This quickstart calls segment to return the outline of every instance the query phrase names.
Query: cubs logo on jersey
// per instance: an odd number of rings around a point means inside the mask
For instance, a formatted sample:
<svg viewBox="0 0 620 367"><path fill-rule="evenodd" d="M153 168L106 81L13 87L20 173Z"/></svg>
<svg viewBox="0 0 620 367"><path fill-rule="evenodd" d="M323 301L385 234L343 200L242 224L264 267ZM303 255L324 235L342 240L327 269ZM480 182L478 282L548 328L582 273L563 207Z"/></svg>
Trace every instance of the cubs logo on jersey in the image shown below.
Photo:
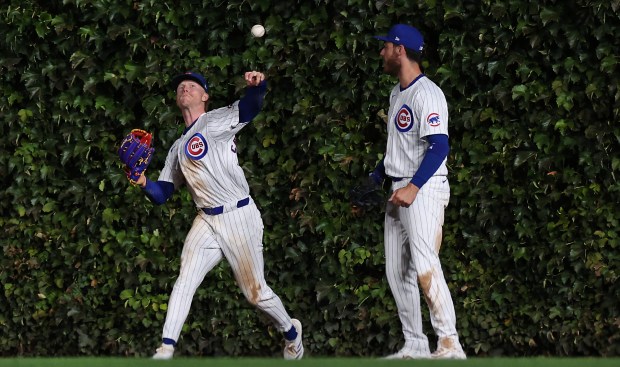
<svg viewBox="0 0 620 367"><path fill-rule="evenodd" d="M200 133L195 133L186 143L185 148L185 152L187 157L193 160L198 160L204 157L208 150L208 146L206 140Z"/></svg>
<svg viewBox="0 0 620 367"><path fill-rule="evenodd" d="M426 120L429 126L434 127L440 126L441 122L441 121L440 117L438 113L432 113L428 115Z"/></svg>
<svg viewBox="0 0 620 367"><path fill-rule="evenodd" d="M408 105L404 104L396 114L394 122L397 129L401 132L405 132L409 131L412 127L414 122L413 115L411 108Z"/></svg>

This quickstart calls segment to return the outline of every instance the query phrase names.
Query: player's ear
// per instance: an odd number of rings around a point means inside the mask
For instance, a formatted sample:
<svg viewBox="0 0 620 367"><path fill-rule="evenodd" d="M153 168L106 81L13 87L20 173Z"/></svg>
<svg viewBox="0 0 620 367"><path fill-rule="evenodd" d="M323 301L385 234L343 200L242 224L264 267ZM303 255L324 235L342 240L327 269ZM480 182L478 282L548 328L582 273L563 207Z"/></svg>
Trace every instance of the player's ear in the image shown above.
<svg viewBox="0 0 620 367"><path fill-rule="evenodd" d="M208 93L204 93L202 96L201 100L204 102L207 102L209 98L209 97Z"/></svg>

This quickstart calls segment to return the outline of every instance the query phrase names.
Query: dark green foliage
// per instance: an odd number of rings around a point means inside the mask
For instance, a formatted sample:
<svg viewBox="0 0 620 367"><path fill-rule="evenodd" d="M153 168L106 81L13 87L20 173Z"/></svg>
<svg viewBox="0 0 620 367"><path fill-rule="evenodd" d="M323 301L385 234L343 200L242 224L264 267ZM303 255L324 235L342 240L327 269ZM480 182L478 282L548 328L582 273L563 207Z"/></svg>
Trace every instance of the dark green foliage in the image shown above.
<svg viewBox="0 0 620 367"><path fill-rule="evenodd" d="M242 95L242 72L255 68L267 72L270 87L262 114L239 135L239 156L265 221L266 278L290 311L304 322L309 355L380 355L396 350L401 341L400 325L383 270L383 215L377 211L358 218L350 209L346 192L383 157L389 88L397 81L381 73L380 43L370 36L385 33L394 22L409 22L419 27L427 40L426 73L443 88L450 106L452 199L446 214L443 266L453 294L462 341L469 355L620 355L619 266L620 138L619 1L435 1L263 1L7 0L0 5L0 217L1 232L0 355L149 355L159 341L169 294L178 271L180 250L195 213L190 195L182 189L165 205L157 208L125 180L115 151L121 139L132 127L153 131L156 154L148 176L155 180L170 145L183 129L168 82L173 74L190 69L206 73L211 89L211 109L225 105ZM242 298L225 262L207 276L196 297L179 345L181 355L280 356L280 334ZM265 24L267 35L253 40L248 30L254 23Z"/></svg>

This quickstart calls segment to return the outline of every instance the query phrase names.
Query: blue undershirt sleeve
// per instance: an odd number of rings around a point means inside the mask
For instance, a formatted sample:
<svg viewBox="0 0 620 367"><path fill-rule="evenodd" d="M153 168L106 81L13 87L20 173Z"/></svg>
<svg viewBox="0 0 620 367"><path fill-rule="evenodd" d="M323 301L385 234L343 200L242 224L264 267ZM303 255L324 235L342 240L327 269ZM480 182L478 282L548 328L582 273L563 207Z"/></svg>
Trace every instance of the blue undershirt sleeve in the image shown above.
<svg viewBox="0 0 620 367"><path fill-rule="evenodd" d="M239 120L241 123L245 123L249 122L256 117L261 110L266 89L267 81L262 81L258 86L254 87L248 87L246 90L246 94L240 99L239 104Z"/></svg>
<svg viewBox="0 0 620 367"><path fill-rule="evenodd" d="M448 141L448 136L444 134L427 135L427 140L430 144L422 161L419 168L413 177L410 182L419 188L421 188L434 174L438 169L448 154L450 149Z"/></svg>
<svg viewBox="0 0 620 367"><path fill-rule="evenodd" d="M151 201L157 205L161 205L165 203L172 195L174 191L174 184L170 182L164 181L159 181L155 182L151 181L147 178L145 187L143 189L146 195Z"/></svg>
<svg viewBox="0 0 620 367"><path fill-rule="evenodd" d="M384 163L384 159L382 159L378 164L376 168L371 172L369 176L378 184L381 184L386 177L385 167Z"/></svg>

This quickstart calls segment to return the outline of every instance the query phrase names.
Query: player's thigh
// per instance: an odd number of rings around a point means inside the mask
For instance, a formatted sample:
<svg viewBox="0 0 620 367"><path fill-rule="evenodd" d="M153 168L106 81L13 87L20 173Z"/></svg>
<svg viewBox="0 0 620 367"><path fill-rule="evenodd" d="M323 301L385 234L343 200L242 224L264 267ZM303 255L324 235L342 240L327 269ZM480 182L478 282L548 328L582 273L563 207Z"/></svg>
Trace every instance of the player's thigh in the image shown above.
<svg viewBox="0 0 620 367"><path fill-rule="evenodd" d="M443 201L436 198L431 195L418 195L410 207L400 209L401 219L407 234L412 260L417 271L422 272L427 268L439 262L438 253L442 238L442 231L445 207Z"/></svg>
<svg viewBox="0 0 620 367"><path fill-rule="evenodd" d="M403 276L404 270L408 268L411 256L407 231L400 218L400 207L388 202L386 209L384 228L384 242L386 262L386 268L388 272L393 272L395 276Z"/></svg>
<svg viewBox="0 0 620 367"><path fill-rule="evenodd" d="M222 250L233 272L238 285L248 300L253 304L257 304L270 290L266 283L264 275L263 244L262 245L263 226L260 214L255 205L251 204L220 216L226 225L219 229L222 240Z"/></svg>
<svg viewBox="0 0 620 367"><path fill-rule="evenodd" d="M181 256L181 276L190 276L202 279L205 275L223 259L223 254L217 239L217 237L212 228L202 216L198 215L195 219L191 228L186 237Z"/></svg>
<svg viewBox="0 0 620 367"><path fill-rule="evenodd" d="M234 271L238 271L247 274L262 275L264 263L263 262L263 223L259 211L252 202L251 204L220 216L217 231L221 240L221 246L225 256Z"/></svg>

